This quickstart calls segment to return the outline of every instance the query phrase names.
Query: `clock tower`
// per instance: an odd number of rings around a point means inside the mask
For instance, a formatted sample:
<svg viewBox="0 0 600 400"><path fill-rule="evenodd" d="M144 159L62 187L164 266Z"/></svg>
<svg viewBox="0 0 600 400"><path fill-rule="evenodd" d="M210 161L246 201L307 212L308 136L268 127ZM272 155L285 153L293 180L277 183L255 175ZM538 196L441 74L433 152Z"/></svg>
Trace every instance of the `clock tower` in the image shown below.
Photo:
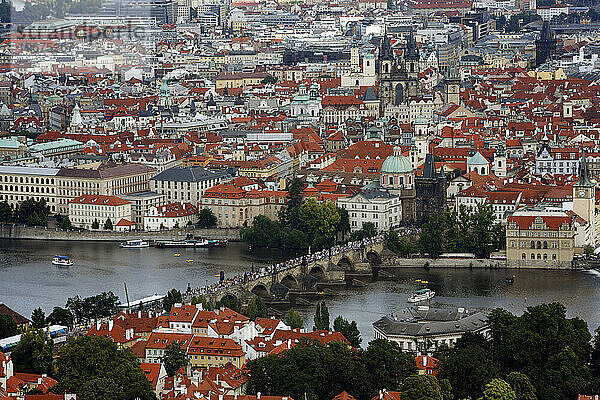
<svg viewBox="0 0 600 400"><path fill-rule="evenodd" d="M579 163L578 176L579 174L578 180L573 187L573 211L590 224L588 238L587 236L586 244L596 245L597 232L596 221L595 198L595 184L590 180L588 168L584 153Z"/></svg>

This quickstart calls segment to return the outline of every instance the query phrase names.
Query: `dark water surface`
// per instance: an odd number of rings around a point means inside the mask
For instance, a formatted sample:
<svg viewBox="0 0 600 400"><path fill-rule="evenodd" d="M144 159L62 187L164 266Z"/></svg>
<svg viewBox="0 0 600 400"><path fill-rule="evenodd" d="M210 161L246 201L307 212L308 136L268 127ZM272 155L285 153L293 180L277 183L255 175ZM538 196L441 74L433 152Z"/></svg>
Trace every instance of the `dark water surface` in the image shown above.
<svg viewBox="0 0 600 400"><path fill-rule="evenodd" d="M123 283L127 282L130 299L133 300L156 293L162 294L174 287L184 291L188 283L195 287L216 280L221 269L228 276L250 270L252 263L257 267L279 261L291 255L278 251L249 251L242 243L229 243L226 248L199 249L120 249L117 243L9 240L0 240L0 300L25 316L30 316L33 309L40 305L48 314L55 305L64 306L67 298L78 294L83 297L111 290L125 301ZM331 321L339 314L357 322L365 343L373 337L371 324L383 315L406 305L407 296L419 286L415 279L426 279L437 294L431 305L450 305L484 309L502 307L519 314L528 306L547 302L560 301L567 307L569 316L577 316L587 321L592 331L600 324L600 276L597 272L581 271L433 269L410 268L389 270L395 277L374 282L363 288L337 289L338 295L327 299ZM52 266L51 259L57 254L72 256L76 264L68 269ZM309 329L313 326L314 305L300 310ZM505 283L506 276L515 274L516 278L513 286ZM174 253L180 253L181 257L174 257Z"/></svg>

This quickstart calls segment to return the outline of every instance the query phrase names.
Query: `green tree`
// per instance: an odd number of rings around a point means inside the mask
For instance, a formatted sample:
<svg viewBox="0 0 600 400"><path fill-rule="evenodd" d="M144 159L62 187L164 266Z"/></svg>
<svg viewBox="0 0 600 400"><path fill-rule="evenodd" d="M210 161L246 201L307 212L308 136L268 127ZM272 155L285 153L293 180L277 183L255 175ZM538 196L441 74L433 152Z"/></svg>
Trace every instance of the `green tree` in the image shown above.
<svg viewBox="0 0 600 400"><path fill-rule="evenodd" d="M594 247L588 244L586 244L583 250L585 255L588 257L594 254Z"/></svg>
<svg viewBox="0 0 600 400"><path fill-rule="evenodd" d="M276 78L272 76L267 76L260 82L263 84L273 84L277 82L277 78Z"/></svg>
<svg viewBox="0 0 600 400"><path fill-rule="evenodd" d="M161 361L164 365L168 376L174 376L177 371L182 367L187 366L188 362L186 351L181 346L180 342L175 342L166 346L164 355Z"/></svg>
<svg viewBox="0 0 600 400"><path fill-rule="evenodd" d="M432 214L429 218L427 222L423 224L417 245L422 254L427 254L432 258L438 258L442 253L444 248L443 237L443 226L439 214Z"/></svg>
<svg viewBox="0 0 600 400"><path fill-rule="evenodd" d="M0 314L0 339L2 339L16 335L19 333L17 326L13 319L10 315Z"/></svg>
<svg viewBox="0 0 600 400"><path fill-rule="evenodd" d="M359 348L362 341L361 337L360 332L357 327L356 321L348 322L350 321L345 320L341 315L335 318L333 326L334 331L342 333L345 338L349 341L351 346L355 348Z"/></svg>
<svg viewBox="0 0 600 400"><path fill-rule="evenodd" d="M113 230L113 224L110 218L107 218L107 219L104 224L103 229L106 230Z"/></svg>
<svg viewBox="0 0 600 400"><path fill-rule="evenodd" d="M330 201L324 204L318 205L315 199L309 199L300 206L299 215L302 231L306 232L308 236L310 244L313 248L327 248L332 246L335 242L335 236L336 228L340 220L340 217L334 204Z"/></svg>
<svg viewBox="0 0 600 400"><path fill-rule="evenodd" d="M302 198L301 194L304 189L305 184L298 178L293 178L287 188L287 199L286 206L281 211L280 218L281 224L292 229L301 229L299 211L302 204Z"/></svg>
<svg viewBox="0 0 600 400"><path fill-rule="evenodd" d="M437 355L440 361L438 378L443 379L448 379L451 385L455 399L461 399L467 398L476 399L481 398L484 385L500 375L499 371L492 358L492 352L479 346L474 345L472 346L455 348Z"/></svg>
<svg viewBox="0 0 600 400"><path fill-rule="evenodd" d="M214 214L210 208L203 208L199 213L197 226L200 228L212 228L216 227L217 223L217 218Z"/></svg>
<svg viewBox="0 0 600 400"><path fill-rule="evenodd" d="M191 304L194 305L198 304L202 304L203 311L204 310L212 310L213 308L206 297L202 295L198 295L200 296L193 296L191 299Z"/></svg>
<svg viewBox="0 0 600 400"><path fill-rule="evenodd" d="M292 308L290 308L287 313L285 319L285 324L292 328L293 329L298 329L303 327L304 325L303 319L299 312L296 311Z"/></svg>
<svg viewBox="0 0 600 400"><path fill-rule="evenodd" d="M69 310L65 308L59 307L54 307L52 312L48 316L46 320L48 324L55 325L71 326L74 322L74 318L73 313Z"/></svg>
<svg viewBox="0 0 600 400"><path fill-rule="evenodd" d="M483 400L516 400L516 396L515 392L509 384L505 381L501 379L496 378L491 380L487 385L486 383L483 393Z"/></svg>
<svg viewBox="0 0 600 400"><path fill-rule="evenodd" d="M535 393L535 390L529 379L525 374L518 372L512 372L507 375L505 380L511 387L515 392L516 400L537 400L537 397Z"/></svg>
<svg viewBox="0 0 600 400"><path fill-rule="evenodd" d="M414 375L406 378L403 382L401 387L402 397L403 400L443 400L441 389L435 377L427 375Z"/></svg>
<svg viewBox="0 0 600 400"><path fill-rule="evenodd" d="M117 387L122 389L123 393L118 395L120 400L156 400L152 387L138 363L136 358L130 350L119 350L114 342L108 338L89 336L82 336L78 338L69 338L64 346L59 350L56 362L56 377L58 384L51 390L55 393L82 393L85 398L84 389L89 382L96 379L102 379L104 383L112 381ZM94 384L93 388L97 389L102 384ZM92 391L90 387L90 392L97 393L96 390ZM90 397L95 400L99 397Z"/></svg>
<svg viewBox="0 0 600 400"><path fill-rule="evenodd" d="M454 398L453 394L452 393L452 387L449 380L447 379L440 379L438 381L443 400L453 400Z"/></svg>
<svg viewBox="0 0 600 400"><path fill-rule="evenodd" d="M269 355L248 361L247 366L250 371L247 392L252 393L260 392L265 395L273 395L284 393L292 398L313 400L324 399L330 399L343 390L353 393L359 399L369 399L374 392L368 384L370 380L369 375L361 359L361 354L355 354L344 344L335 341L325 345L318 342L302 341L291 349L277 355Z"/></svg>
<svg viewBox="0 0 600 400"><path fill-rule="evenodd" d="M33 310L31 318L32 324L35 329L39 329L44 327L46 325L46 321L45 314L41 308L37 308Z"/></svg>
<svg viewBox="0 0 600 400"><path fill-rule="evenodd" d="M398 390L402 381L407 377L416 374L417 370L414 357L408 353L404 353L396 342L391 342L384 339L375 339L369 343L363 357L366 369L370 372L370 383L373 388L378 389Z"/></svg>
<svg viewBox="0 0 600 400"><path fill-rule="evenodd" d="M251 299L248 304L247 309L246 316L252 320L254 320L259 317L263 318L267 316L267 312L265 302L258 296Z"/></svg>
<svg viewBox="0 0 600 400"><path fill-rule="evenodd" d="M16 222L26 224L30 226L47 226L47 218L50 212L49 208L45 200L36 201L33 199L29 198L18 205L13 212L13 217Z"/></svg>
<svg viewBox="0 0 600 400"><path fill-rule="evenodd" d="M61 224L60 225L62 230L69 230L73 229L72 223L71 222L68 216L65 216L62 220Z"/></svg>
<svg viewBox="0 0 600 400"><path fill-rule="evenodd" d="M340 240L344 240L348 232L350 232L351 227L350 226L349 216L348 211L344 208L339 208L338 206L337 211L340 217L340 219L337 225L336 230L339 236L338 239Z"/></svg>
<svg viewBox="0 0 600 400"><path fill-rule="evenodd" d="M354 241L360 240L371 237L375 236L377 233L375 226L372 222L363 222L362 228L361 229L356 231L351 234L351 240Z"/></svg>
<svg viewBox="0 0 600 400"><path fill-rule="evenodd" d="M4 201L0 202L0 222L4 223L13 221L12 220L12 216L13 212L12 208L8 202Z"/></svg>
<svg viewBox="0 0 600 400"><path fill-rule="evenodd" d="M173 289L169 291L163 299L163 307L166 312L170 311L173 305L178 303L182 303L182 295L180 291L176 289Z"/></svg>
<svg viewBox="0 0 600 400"><path fill-rule="evenodd" d="M119 387L112 378L106 377L101 378L94 378L86 382L81 389L80 396L82 400L120 400L126 397L123 388Z"/></svg>
<svg viewBox="0 0 600 400"><path fill-rule="evenodd" d="M39 374L50 374L53 372L52 368L53 344L51 340L46 340L45 334L41 331L29 331L22 334L21 340L15 349L11 352L11 357L13 361L15 372L21 372Z"/></svg>
<svg viewBox="0 0 600 400"><path fill-rule="evenodd" d="M94 219L93 224L92 222L91 228L95 230L99 229L100 226L98 220L96 219Z"/></svg>
<svg viewBox="0 0 600 400"><path fill-rule="evenodd" d="M316 310L314 317L314 325L313 330L330 330L330 325L329 314L328 309L324 301L317 303Z"/></svg>

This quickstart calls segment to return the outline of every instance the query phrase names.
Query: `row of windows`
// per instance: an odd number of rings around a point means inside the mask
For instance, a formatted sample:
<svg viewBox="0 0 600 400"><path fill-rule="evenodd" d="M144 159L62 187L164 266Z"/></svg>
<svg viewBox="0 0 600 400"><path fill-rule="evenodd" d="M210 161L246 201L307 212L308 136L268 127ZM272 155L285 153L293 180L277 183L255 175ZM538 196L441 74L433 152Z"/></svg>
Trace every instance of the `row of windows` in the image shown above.
<svg viewBox="0 0 600 400"><path fill-rule="evenodd" d="M548 258L548 254L544 253L543 256L541 253L537 253L537 256L535 253L531 253L530 255L530 259L533 260L537 259L538 260L542 260L540 259L547 260ZM525 260L527 259L527 255L526 253L522 253L522 259ZM552 254L552 260L556 260L557 259L557 255L556 254Z"/></svg>
<svg viewBox="0 0 600 400"><path fill-rule="evenodd" d="M2 188L6 191L15 192L19 191L20 192L45 193L54 193L55 190L54 187L50 187L44 186L41 187L37 186L23 186L3 185L5 186L0 185L0 189Z"/></svg>
<svg viewBox="0 0 600 400"><path fill-rule="evenodd" d="M0 175L0 182L17 183L22 183L41 184L54 185L54 178L43 178L35 177L37 178L29 177L14 177L14 181L12 176L4 176Z"/></svg>

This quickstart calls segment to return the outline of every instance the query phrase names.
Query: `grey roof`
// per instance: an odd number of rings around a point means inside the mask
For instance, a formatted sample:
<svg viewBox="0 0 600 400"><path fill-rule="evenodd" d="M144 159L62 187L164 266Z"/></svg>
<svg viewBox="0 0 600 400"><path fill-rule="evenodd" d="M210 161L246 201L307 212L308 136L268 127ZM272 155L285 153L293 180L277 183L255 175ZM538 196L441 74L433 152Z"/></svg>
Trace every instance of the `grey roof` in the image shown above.
<svg viewBox="0 0 600 400"><path fill-rule="evenodd" d="M463 333L469 331L480 331L488 327L487 316L484 312L470 312L464 308L450 308L408 307L383 317L372 324L375 328L387 335L398 336L421 336Z"/></svg>
<svg viewBox="0 0 600 400"><path fill-rule="evenodd" d="M366 190L363 190L360 194L367 199L384 198L390 198L397 197L397 196L390 193L389 191L385 190L381 190L378 188L370 188Z"/></svg>
<svg viewBox="0 0 600 400"><path fill-rule="evenodd" d="M211 171L202 167L174 167L164 171L152 178L152 180L159 181L197 182L199 182L214 179L224 178L230 175L227 171Z"/></svg>
<svg viewBox="0 0 600 400"><path fill-rule="evenodd" d="M60 170L55 168L37 167L32 167L10 166L0 166L0 174L5 174L28 175L51 176L55 176Z"/></svg>

